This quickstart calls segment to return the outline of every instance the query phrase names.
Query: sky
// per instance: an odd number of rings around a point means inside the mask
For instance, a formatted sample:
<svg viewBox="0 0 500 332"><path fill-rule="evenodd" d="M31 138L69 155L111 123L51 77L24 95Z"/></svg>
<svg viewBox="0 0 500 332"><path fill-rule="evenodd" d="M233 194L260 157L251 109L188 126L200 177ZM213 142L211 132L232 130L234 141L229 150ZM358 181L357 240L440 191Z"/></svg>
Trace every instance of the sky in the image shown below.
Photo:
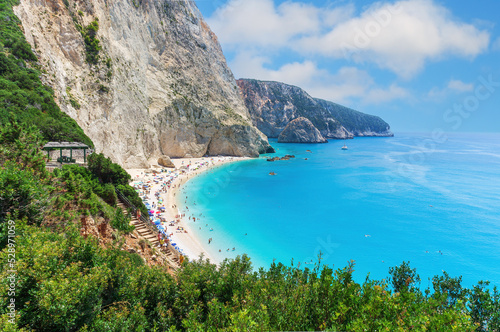
<svg viewBox="0 0 500 332"><path fill-rule="evenodd" d="M500 0L411 0L389 1L344 0L196 0L199 9L218 38L229 65L236 78L248 78L277 81L301 87L312 96L332 101L365 113L377 115L387 121L394 132L500 132L500 21Z"/></svg>

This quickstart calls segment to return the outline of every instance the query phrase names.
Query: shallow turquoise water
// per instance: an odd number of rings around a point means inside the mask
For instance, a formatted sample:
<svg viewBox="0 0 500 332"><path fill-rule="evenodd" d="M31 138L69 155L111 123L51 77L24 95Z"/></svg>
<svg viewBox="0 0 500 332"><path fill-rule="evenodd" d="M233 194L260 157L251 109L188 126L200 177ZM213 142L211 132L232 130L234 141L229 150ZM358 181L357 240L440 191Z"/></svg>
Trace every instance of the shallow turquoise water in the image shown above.
<svg viewBox="0 0 500 332"><path fill-rule="evenodd" d="M280 144L270 141L277 150L276 155L294 154L297 158L286 161L267 162L266 157L227 165L206 173L188 182L184 188L190 210L187 214L202 218L191 226L202 241L213 240L207 248L214 257L221 258L246 253L251 257L255 267L261 266L268 267L274 259L289 265L294 259L294 264L316 261L319 252L323 252L323 262L341 268L351 259L356 261L355 279L362 282L370 271L370 278L381 279L388 276L388 268L399 264L405 259L421 275L423 288L428 286L428 278L445 271L452 275L463 275L465 285L469 287L479 280L489 280L500 286L500 135L456 135L448 137L446 141L419 134L400 134L393 138L357 138L346 142L350 150L341 151L342 141L331 141L327 144ZM268 175L272 170L277 176Z"/></svg>

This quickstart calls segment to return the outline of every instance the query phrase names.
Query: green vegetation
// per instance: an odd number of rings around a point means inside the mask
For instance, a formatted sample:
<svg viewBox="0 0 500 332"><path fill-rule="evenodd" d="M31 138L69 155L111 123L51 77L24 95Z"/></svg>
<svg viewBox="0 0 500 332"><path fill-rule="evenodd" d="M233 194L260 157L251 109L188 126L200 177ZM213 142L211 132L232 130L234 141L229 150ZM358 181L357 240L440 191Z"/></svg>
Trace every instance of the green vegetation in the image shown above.
<svg viewBox="0 0 500 332"><path fill-rule="evenodd" d="M36 57L33 53L20 28L21 23L12 10L12 5L17 4L17 1L0 0L0 126L4 126L9 120L9 116L11 112L18 121L27 125L34 125L42 134L45 141L74 141L81 142L93 147L92 142L74 120L61 111L55 102L53 90L43 85L39 77L40 73ZM75 99L72 104L76 109L80 106Z"/></svg>
<svg viewBox="0 0 500 332"><path fill-rule="evenodd" d="M105 86L101 84L99 86L99 92L106 93L108 93L110 91L109 87Z"/></svg>
<svg viewBox="0 0 500 332"><path fill-rule="evenodd" d="M128 185L130 177L123 169L101 154L91 154L88 169L69 164L52 173L46 172L42 142L55 137L92 144L73 120L62 113L54 102L53 93L41 84L36 67L36 59L23 37L11 8L15 1L0 0L0 267L0 327L5 331L254 331L281 330L380 331L500 331L500 293L486 282L480 282L471 289L462 288L460 277L453 278L445 273L432 279L432 288L421 292L419 274L406 263L390 269L388 280L377 281L368 279L360 284L353 280L354 262L349 262L345 268L335 269L318 263L312 269L276 264L254 271L249 258L245 256L225 261L218 267L203 259L185 263L173 277L165 266L145 266L141 257L123 250L123 234L131 231L128 218L116 206L115 186L146 214L145 208L133 188ZM94 236L83 232L89 225L88 220L93 220L96 226L114 229L115 240L105 245ZM15 303L17 315L14 323L9 322L9 306L11 302L12 252L15 252ZM9 241L9 232L15 229L15 244Z"/></svg>
<svg viewBox="0 0 500 332"><path fill-rule="evenodd" d="M99 38L98 40L96 36L99 28L98 20L96 18L91 24L80 30L81 33L84 40L86 51L86 60L88 64L94 65L98 64L99 60L99 52L101 49Z"/></svg>
<svg viewBox="0 0 500 332"><path fill-rule="evenodd" d="M76 99L71 93L71 88L69 87L67 87L66 90L67 95L69 99L69 101L73 108L77 109L77 110L81 108L81 106Z"/></svg>
<svg viewBox="0 0 500 332"><path fill-rule="evenodd" d="M35 126L26 127L19 124L11 115L11 121L0 129L0 223L10 218L21 219L27 219L29 224L41 225L53 223L58 220L62 212L99 217L121 226L115 228L124 231L131 231L127 227L123 227L124 221L124 216L115 212L117 199L114 186L119 184L129 190L133 189L128 184L129 175L118 165L106 159L105 167L109 168L105 170L100 169L96 162L101 155L92 154L89 158L89 169L73 165L65 165L61 170L57 169L51 174L46 171L45 166L44 154L41 150L43 139Z"/></svg>
<svg viewBox="0 0 500 332"><path fill-rule="evenodd" d="M98 154L94 153L88 157L88 169L99 182L103 184L110 184L117 188L134 206L141 210L142 215L148 215L148 211L135 190L130 186L128 184L131 179L130 175L119 165L112 162L110 158L106 158L102 153Z"/></svg>
<svg viewBox="0 0 500 332"><path fill-rule="evenodd" d="M380 117L366 114L351 109L335 103L319 99L314 99L323 107L349 131L353 132L364 131L385 132L390 128L389 124L384 121Z"/></svg>
<svg viewBox="0 0 500 332"><path fill-rule="evenodd" d="M68 0L63 0L65 5L67 8L72 19L76 29L80 32L84 40L86 57L86 62L90 65L95 65L99 64L100 56L99 52L102 48L100 44L100 40L97 38L97 34L99 27L98 19L96 18L87 26L82 26L81 22L82 22L81 18L85 15L81 10L77 10L76 15L71 7ZM74 6L76 9L76 2Z"/></svg>
<svg viewBox="0 0 500 332"><path fill-rule="evenodd" d="M111 184L133 191L127 184L129 175L103 155L93 154L89 159L89 170L72 164L51 174L45 171L40 134L34 126L24 127L13 120L0 130L0 324L7 331L254 331L281 330L380 331L498 331L500 327L500 294L496 288L490 289L487 282L480 282L472 290L461 287L461 278L452 278L445 273L432 279L432 289L420 290L420 278L407 262L390 269L387 280L378 281L367 279L360 284L353 280L354 262L349 262L345 268L335 269L320 264L321 260L311 269L272 263L271 268L253 271L250 259L245 256L225 261L218 267L203 259L184 263L173 277L165 266L148 267L139 256L122 250L121 233L129 232L128 219L112 204L116 201ZM16 284L15 293L17 316L15 325L10 323L8 313L10 276L8 230L14 226L15 230ZM87 216L117 230L116 240L103 247L94 236L83 236L80 230L88 225L84 221Z"/></svg>

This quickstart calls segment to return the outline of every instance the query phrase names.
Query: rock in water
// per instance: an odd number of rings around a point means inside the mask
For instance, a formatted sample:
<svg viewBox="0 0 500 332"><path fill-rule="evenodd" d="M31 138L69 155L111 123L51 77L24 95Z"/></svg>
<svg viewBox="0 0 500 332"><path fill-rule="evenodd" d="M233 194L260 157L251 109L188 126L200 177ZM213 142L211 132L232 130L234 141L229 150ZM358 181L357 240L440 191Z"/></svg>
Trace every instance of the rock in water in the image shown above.
<svg viewBox="0 0 500 332"><path fill-rule="evenodd" d="M299 117L289 123L281 133L278 138L278 143L327 143L328 141L323 137L318 129L313 125L311 121L303 117Z"/></svg>
<svg viewBox="0 0 500 332"><path fill-rule="evenodd" d="M175 166L173 162L171 161L170 157L166 156L161 156L158 160L158 164L161 166L169 168L175 168Z"/></svg>

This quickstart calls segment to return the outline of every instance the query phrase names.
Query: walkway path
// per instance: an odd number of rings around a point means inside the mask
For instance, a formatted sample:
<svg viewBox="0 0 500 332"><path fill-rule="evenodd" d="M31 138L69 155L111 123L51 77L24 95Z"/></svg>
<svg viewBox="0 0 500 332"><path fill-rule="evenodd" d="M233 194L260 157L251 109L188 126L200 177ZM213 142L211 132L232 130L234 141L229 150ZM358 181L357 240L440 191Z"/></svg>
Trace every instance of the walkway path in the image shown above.
<svg viewBox="0 0 500 332"><path fill-rule="evenodd" d="M176 268L180 267L179 259L177 255L168 247L160 247L160 242L159 242L157 234L152 231L147 227L143 221L136 218L136 216L131 216L130 224L134 226L137 233L140 237L150 242L152 246L160 248L163 253L166 254L169 263L171 267ZM128 213L127 207L120 199L116 205L120 208L126 216Z"/></svg>

